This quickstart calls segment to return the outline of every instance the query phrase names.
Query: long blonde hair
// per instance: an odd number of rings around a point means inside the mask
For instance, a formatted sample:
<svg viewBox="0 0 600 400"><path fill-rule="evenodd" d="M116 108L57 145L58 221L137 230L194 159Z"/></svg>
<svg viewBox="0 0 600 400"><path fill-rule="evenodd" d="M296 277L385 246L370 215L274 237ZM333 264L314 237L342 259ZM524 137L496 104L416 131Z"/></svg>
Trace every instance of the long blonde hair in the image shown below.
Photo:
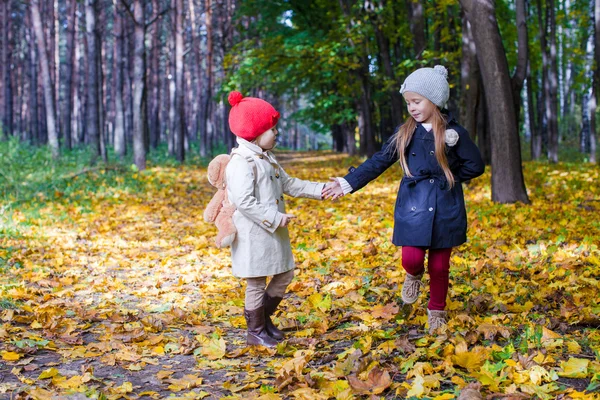
<svg viewBox="0 0 600 400"><path fill-rule="evenodd" d="M443 171L450 189L454 186L455 182L454 177L450 169L446 155L445 132L447 123L445 117L436 105L432 115L432 128L434 136L435 146L435 155L438 163ZM402 124L396 133L394 138L395 146L395 150L399 156L399 161L406 177L413 177L409 169L405 151L411 140L417 126L417 121L410 115L403 125Z"/></svg>

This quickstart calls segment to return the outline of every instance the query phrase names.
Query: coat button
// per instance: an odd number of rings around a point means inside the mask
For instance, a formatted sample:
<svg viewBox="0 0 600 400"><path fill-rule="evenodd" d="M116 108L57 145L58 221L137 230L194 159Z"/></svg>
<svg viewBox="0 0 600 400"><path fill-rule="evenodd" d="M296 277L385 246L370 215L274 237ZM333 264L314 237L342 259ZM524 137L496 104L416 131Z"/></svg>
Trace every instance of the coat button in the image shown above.
<svg viewBox="0 0 600 400"><path fill-rule="evenodd" d="M434 155L435 154L433 150L431 152L430 150L430 155Z"/></svg>
<svg viewBox="0 0 600 400"><path fill-rule="evenodd" d="M278 179L279 178L279 174L277 174L274 176Z"/></svg>
<svg viewBox="0 0 600 400"><path fill-rule="evenodd" d="M416 209L416 208L414 205L412 208L411 206L411 211L415 211Z"/></svg>
<svg viewBox="0 0 600 400"><path fill-rule="evenodd" d="M433 211L433 207L430 207L429 210L430 212Z"/></svg>
<svg viewBox="0 0 600 400"><path fill-rule="evenodd" d="M430 179L430 181L429 182L433 184L434 183L434 179Z"/></svg>
<svg viewBox="0 0 600 400"><path fill-rule="evenodd" d="M282 194L280 197L281 200L284 200L284 198Z"/></svg>
<svg viewBox="0 0 600 400"><path fill-rule="evenodd" d="M262 155L257 156L261 159L265 158L262 156L264 155Z"/></svg>
<svg viewBox="0 0 600 400"><path fill-rule="evenodd" d="M276 204L279 204L279 200L277 198L276 200Z"/></svg>
<svg viewBox="0 0 600 400"><path fill-rule="evenodd" d="M412 156L416 156L416 153L414 152L412 152Z"/></svg>

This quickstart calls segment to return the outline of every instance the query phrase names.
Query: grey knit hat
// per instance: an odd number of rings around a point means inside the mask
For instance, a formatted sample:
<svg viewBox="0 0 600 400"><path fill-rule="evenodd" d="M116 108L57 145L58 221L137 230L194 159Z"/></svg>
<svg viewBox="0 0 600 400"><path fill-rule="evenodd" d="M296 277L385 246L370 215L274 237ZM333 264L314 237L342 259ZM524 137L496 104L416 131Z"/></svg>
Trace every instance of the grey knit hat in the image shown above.
<svg viewBox="0 0 600 400"><path fill-rule="evenodd" d="M403 94L406 92L414 92L426 98L440 108L445 108L449 97L449 85L447 79L448 73L446 68L441 65L437 65L433 68L420 68L409 75L401 86L400 93Z"/></svg>

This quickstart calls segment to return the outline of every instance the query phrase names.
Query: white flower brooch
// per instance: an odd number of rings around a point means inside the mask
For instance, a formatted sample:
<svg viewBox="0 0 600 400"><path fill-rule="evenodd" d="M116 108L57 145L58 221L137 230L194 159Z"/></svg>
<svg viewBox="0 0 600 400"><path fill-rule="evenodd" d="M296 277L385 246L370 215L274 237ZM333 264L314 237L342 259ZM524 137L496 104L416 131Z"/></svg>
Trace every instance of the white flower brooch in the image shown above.
<svg viewBox="0 0 600 400"><path fill-rule="evenodd" d="M458 142L459 138L459 134L453 129L449 129L445 131L445 142L449 147L453 147Z"/></svg>

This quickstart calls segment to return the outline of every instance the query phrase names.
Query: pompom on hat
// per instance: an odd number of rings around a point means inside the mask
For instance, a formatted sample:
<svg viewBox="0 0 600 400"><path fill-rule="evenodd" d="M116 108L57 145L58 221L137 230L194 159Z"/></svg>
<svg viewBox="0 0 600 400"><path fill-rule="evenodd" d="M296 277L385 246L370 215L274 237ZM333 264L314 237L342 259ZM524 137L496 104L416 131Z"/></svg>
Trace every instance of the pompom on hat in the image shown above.
<svg viewBox="0 0 600 400"><path fill-rule="evenodd" d="M271 104L264 100L258 98L248 97L244 97L240 92L232 91L228 96L228 100L232 108L229 114L229 125L231 130L235 135L248 141L252 141L262 134L275 126L280 118L280 114Z"/></svg>
<svg viewBox="0 0 600 400"><path fill-rule="evenodd" d="M400 93L403 94L406 92L414 92L426 98L440 108L445 108L448 100L450 91L447 79L448 75L447 69L441 65L437 65L433 68L422 68L418 69L409 75L405 80L400 89Z"/></svg>

